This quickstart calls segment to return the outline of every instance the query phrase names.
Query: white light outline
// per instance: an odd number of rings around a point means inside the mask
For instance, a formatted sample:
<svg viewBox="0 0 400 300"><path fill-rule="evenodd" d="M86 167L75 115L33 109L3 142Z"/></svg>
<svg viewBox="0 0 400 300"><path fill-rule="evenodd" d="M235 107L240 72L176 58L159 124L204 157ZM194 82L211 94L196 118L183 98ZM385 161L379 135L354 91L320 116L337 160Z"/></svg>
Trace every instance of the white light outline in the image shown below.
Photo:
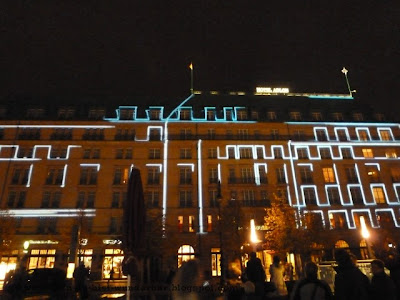
<svg viewBox="0 0 400 300"><path fill-rule="evenodd" d="M304 166L309 167L312 172L313 170L313 164L311 163L298 163L297 166Z"/></svg>
<svg viewBox="0 0 400 300"><path fill-rule="evenodd" d="M199 233L202 234L204 233L203 226L203 194L202 173L202 154L201 156L202 150L202 141L200 138L198 141L197 153L198 157L197 163L198 161L198 195L199 215Z"/></svg>
<svg viewBox="0 0 400 300"><path fill-rule="evenodd" d="M35 218L38 217L76 217L82 215L82 211L87 217L92 217L96 216L96 209L58 209L45 209L42 208L38 209L11 209L7 211L0 211L0 215L7 214L13 217Z"/></svg>
<svg viewBox="0 0 400 300"><path fill-rule="evenodd" d="M358 140L359 141L365 142L370 141L372 140L370 132L368 127L356 127L355 129ZM366 131L367 133L368 139L367 141L363 140L360 139L360 134L359 132L362 131Z"/></svg>
<svg viewBox="0 0 400 300"><path fill-rule="evenodd" d="M294 160L291 146L292 142L290 139L288 142L289 157L291 165L293 182L295 192L296 202L296 204L292 206L294 207L298 207L298 208L306 206L304 205L306 204L301 205L300 202L298 190L298 187L296 178L296 174L294 164Z"/></svg>
<svg viewBox="0 0 400 300"><path fill-rule="evenodd" d="M96 168L97 172L100 170L100 165L99 163L95 164L97 163L82 163L81 162L80 167L87 167Z"/></svg>
<svg viewBox="0 0 400 300"><path fill-rule="evenodd" d="M145 165L148 167L157 167L159 168L159 172L162 173L162 164L160 164L150 163Z"/></svg>
<svg viewBox="0 0 400 300"><path fill-rule="evenodd" d="M321 204L319 200L318 190L316 185L300 185L300 187L302 194L303 200L305 205L303 206L307 206L305 199L305 195L304 190L306 188L313 188L316 198L316 202L319 207L325 207L330 206L329 201L326 201L329 203L325 204Z"/></svg>
<svg viewBox="0 0 400 300"><path fill-rule="evenodd" d="M384 193L385 199L385 203L388 204L396 205L400 205L400 203L394 202L395 203L390 202L390 198L388 196L387 191L385 185L386 184L380 183L371 183L370 186L370 190L372 195L373 201L374 199L375 204L379 204L376 201L373 191L373 188L378 187L382 188Z"/></svg>
<svg viewBox="0 0 400 300"><path fill-rule="evenodd" d="M400 203L400 195L397 190L397 187L400 187L400 183L393 183L393 188L395 192L397 200L398 200L398 203Z"/></svg>
<svg viewBox="0 0 400 300"><path fill-rule="evenodd" d="M260 176L259 167L264 167L265 174L267 174L267 164L265 163L254 163L254 170L255 180L255 184L258 186L262 185L261 184Z"/></svg>
<svg viewBox="0 0 400 300"><path fill-rule="evenodd" d="M348 215L348 211L345 209L340 209L336 210L329 210L327 211L328 215L329 218L329 214L332 214L332 216L337 213L339 214L340 213L344 213L346 218L347 226L350 229L355 229L355 226L352 226L352 224L350 224L349 216ZM332 227L331 229L333 229Z"/></svg>
<svg viewBox="0 0 400 300"><path fill-rule="evenodd" d="M329 135L327 127L313 127L314 137L315 137L315 141L319 141L318 139L317 130L321 130L325 131L325 133L327 141L330 141L331 140Z"/></svg>
<svg viewBox="0 0 400 300"><path fill-rule="evenodd" d="M33 172L33 164L31 164L29 168L28 178L27 182L26 187L30 187L32 174Z"/></svg>
<svg viewBox="0 0 400 300"><path fill-rule="evenodd" d="M194 163L177 163L177 166L180 167L191 167L191 171L194 172L194 167L195 169Z"/></svg>
<svg viewBox="0 0 400 300"><path fill-rule="evenodd" d="M0 125L0 128L104 128L102 129L109 128L115 128L115 126L113 125L95 125L90 124L86 125Z"/></svg>
<svg viewBox="0 0 400 300"><path fill-rule="evenodd" d="M329 149L330 154L330 158L328 158L329 159L334 159L333 155L333 151L331 146L330 145L320 146L319 145L317 146L318 158L322 160L323 159L327 159L327 158L322 158L321 153L321 149Z"/></svg>
<svg viewBox="0 0 400 300"><path fill-rule="evenodd" d="M378 171L381 171L380 166L380 164L378 163L365 163L365 166L376 166Z"/></svg>
<svg viewBox="0 0 400 300"><path fill-rule="evenodd" d="M326 223L324 214L323 210L304 210L304 214L320 214L321 216L323 228L327 227L326 226Z"/></svg>
<svg viewBox="0 0 400 300"><path fill-rule="evenodd" d="M389 133L391 137L391 141L395 141L395 139L391 128L389 127L378 127L377 130L379 137L381 141L385 141L386 143L386 140L383 140L382 137L381 131L389 131Z"/></svg>
<svg viewBox="0 0 400 300"><path fill-rule="evenodd" d="M63 175L63 179L61 185L62 188L66 187L65 186L67 172L68 164L65 164L64 166Z"/></svg>

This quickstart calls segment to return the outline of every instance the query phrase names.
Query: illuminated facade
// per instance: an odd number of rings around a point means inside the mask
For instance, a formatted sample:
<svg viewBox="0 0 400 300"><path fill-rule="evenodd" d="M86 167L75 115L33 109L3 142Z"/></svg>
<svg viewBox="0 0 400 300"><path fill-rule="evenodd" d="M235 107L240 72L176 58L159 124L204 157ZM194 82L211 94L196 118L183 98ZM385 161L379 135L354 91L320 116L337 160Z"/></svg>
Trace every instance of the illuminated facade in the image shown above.
<svg viewBox="0 0 400 300"><path fill-rule="evenodd" d="M237 92L227 94L196 92L178 105L169 104L162 106L104 105L89 101L81 106L65 105L60 102L59 107L21 106L17 108L5 105L0 106L0 192L3 214L15 220L15 230L8 249L2 256L0 276L23 256L23 242L31 241L27 250L29 267L59 267L66 270L79 252L92 271L92 280L102 280L123 278L120 267L123 254L120 249L122 209L130 167L135 166L141 170L150 224L157 233L163 232L169 241L160 256L161 270L196 255L208 265L213 276L220 276L221 241L219 211L238 204L243 215L241 229L250 238L249 221L254 218L257 228L262 228L265 207L277 197L286 200L298 214L318 216L328 233L334 236L338 246L360 249L359 256L366 258L366 241L360 236L360 217L372 233L378 233L382 224L388 224L394 234L399 226L400 190L400 124L386 121L384 116L360 105L349 95L294 94L283 88L275 89L264 88L253 94ZM217 201L220 181L222 201ZM222 249L229 244L222 235Z"/></svg>

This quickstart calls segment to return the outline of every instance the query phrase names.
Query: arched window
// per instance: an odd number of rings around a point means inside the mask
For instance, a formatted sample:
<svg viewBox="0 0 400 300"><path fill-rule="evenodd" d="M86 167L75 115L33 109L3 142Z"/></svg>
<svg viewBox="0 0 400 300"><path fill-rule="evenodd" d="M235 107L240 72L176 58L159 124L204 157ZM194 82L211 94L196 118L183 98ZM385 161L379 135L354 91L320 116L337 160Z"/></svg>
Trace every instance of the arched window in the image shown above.
<svg viewBox="0 0 400 300"><path fill-rule="evenodd" d="M338 240L335 244L335 248L349 248L349 246L347 242L343 240Z"/></svg>
<svg viewBox="0 0 400 300"><path fill-rule="evenodd" d="M178 269L182 264L182 263L191 259L194 259L195 257L194 253L194 249L192 246L188 245L182 245L178 250Z"/></svg>
<svg viewBox="0 0 400 300"><path fill-rule="evenodd" d="M369 259L367 244L366 240L364 239L363 238L360 242L360 251L362 259Z"/></svg>

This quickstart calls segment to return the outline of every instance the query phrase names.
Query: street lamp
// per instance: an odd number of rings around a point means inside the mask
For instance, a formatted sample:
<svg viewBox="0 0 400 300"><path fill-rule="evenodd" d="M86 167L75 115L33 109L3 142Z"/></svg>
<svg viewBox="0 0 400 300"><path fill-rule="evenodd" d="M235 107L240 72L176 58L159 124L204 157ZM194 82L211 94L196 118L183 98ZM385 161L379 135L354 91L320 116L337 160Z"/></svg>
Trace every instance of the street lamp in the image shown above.
<svg viewBox="0 0 400 300"><path fill-rule="evenodd" d="M221 273L220 280L220 286L222 287L224 286L225 276L224 263L224 259L222 247L223 243L222 239L222 235L221 216L221 208L222 200L221 187L221 183L222 182L218 181L218 192L216 198L218 205L218 216L219 230L219 234L220 254L220 269Z"/></svg>
<svg viewBox="0 0 400 300"><path fill-rule="evenodd" d="M361 235L364 239L366 243L367 247L368 254L368 258L372 259L372 252L370 244L368 241L368 240L370 237L370 233L366 225L365 219L364 216L360 216L361 234Z"/></svg>
<svg viewBox="0 0 400 300"><path fill-rule="evenodd" d="M253 251L256 252L256 246L260 241L257 236L256 231L255 225L255 221L256 220L252 219L250 221L250 241L253 246Z"/></svg>

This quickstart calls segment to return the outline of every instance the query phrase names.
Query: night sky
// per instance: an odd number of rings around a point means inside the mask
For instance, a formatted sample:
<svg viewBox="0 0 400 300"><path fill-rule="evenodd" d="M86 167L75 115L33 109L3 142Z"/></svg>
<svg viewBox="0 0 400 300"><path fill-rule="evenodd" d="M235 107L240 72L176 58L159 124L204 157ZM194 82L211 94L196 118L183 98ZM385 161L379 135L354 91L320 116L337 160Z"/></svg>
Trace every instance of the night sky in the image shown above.
<svg viewBox="0 0 400 300"><path fill-rule="evenodd" d="M351 88L357 90L356 96L360 101L382 107L389 111L400 110L398 100L400 53L400 1L275 1L202 1L198 0L176 1L77 1L4 1L0 6L1 27L0 32L0 96L4 98L25 95L38 98L61 95L73 97L88 96L128 96L138 100L139 96L170 97L184 97L190 93L190 61L194 63L194 88L200 90L237 90L254 91L257 85L287 87L294 92L317 92L348 93L347 86L341 70L344 66L348 69Z"/></svg>

